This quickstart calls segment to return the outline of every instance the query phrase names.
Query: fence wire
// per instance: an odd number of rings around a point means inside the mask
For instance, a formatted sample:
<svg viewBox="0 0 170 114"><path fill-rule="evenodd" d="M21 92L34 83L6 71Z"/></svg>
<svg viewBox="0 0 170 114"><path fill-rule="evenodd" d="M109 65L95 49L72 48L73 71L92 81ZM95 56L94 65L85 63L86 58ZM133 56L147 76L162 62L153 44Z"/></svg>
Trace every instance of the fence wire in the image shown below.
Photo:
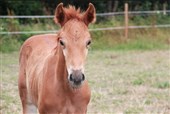
<svg viewBox="0 0 170 114"><path fill-rule="evenodd" d="M8 32L0 32L1 35L5 35L6 34L10 35L15 34L33 34L48 33L55 33L59 31L57 30L52 30L48 31L22 31ZM151 25L137 26L128 26L129 29L137 29L152 28L166 28L170 27L170 24L166 25L155 25L151 26ZM89 31L98 31L113 30L118 30L125 29L125 27L123 26L119 26L121 27L113 27L101 28L89 29Z"/></svg>
<svg viewBox="0 0 170 114"><path fill-rule="evenodd" d="M129 11L128 14L138 15L147 14L162 14L160 13L165 14L166 14L170 13L170 10L158 10L156 11ZM2 16L1 14L0 18L54 18L54 15L34 15L36 16L32 15L28 16L24 15L23 17L23 15L19 16ZM97 13L96 16L110 16L119 15L123 15L126 13L124 12L110 12L106 13Z"/></svg>
<svg viewBox="0 0 170 114"><path fill-rule="evenodd" d="M48 33L55 33L59 31L57 30L50 30L48 31L14 31L10 32L8 31L0 32L1 35L9 34L7 35L16 34L33 34ZM128 14L138 15L147 14L160 14L160 13L164 14L169 15L170 11L170 10L158 10L156 11L129 11ZM25 16L0 16L0 19L10 18L14 19L12 18L54 18L54 15L41 15L31 16L27 16L23 15ZM159 28L166 28L170 27L170 24L165 24L167 25L151 25L135 26L128 26L129 29L135 29L150 28L154 28L152 27ZM91 31L99 31L112 30L116 30L125 29L124 25L119 27L110 27L102 28L88 29ZM123 15L126 13L124 12L110 12L108 13L98 13L95 15L100 16L110 16L119 15Z"/></svg>

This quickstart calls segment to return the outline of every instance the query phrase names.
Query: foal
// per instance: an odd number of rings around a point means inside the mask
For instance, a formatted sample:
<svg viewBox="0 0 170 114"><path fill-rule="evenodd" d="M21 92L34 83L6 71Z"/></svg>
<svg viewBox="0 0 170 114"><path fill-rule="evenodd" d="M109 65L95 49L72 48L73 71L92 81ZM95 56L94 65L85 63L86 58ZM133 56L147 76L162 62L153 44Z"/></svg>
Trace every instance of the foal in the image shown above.
<svg viewBox="0 0 170 114"><path fill-rule="evenodd" d="M32 114L37 112L37 108L40 114L60 114L58 113L66 114L70 114L74 113L77 114L81 114L86 113L88 104L90 99L90 90L88 86L86 79L85 81L84 68L85 60L88 52L88 48L91 42L91 38L88 29L88 24L95 22L96 18L96 14L94 6L90 2L88 9L83 13L80 12L80 9L76 10L73 6L69 6L68 8L64 8L62 2L56 8L54 20L56 23L61 25L61 29L58 34L51 34L37 35L33 36L25 41L21 48L19 61L20 65L19 78L18 83L20 96L22 104L23 110L23 114Z"/></svg>

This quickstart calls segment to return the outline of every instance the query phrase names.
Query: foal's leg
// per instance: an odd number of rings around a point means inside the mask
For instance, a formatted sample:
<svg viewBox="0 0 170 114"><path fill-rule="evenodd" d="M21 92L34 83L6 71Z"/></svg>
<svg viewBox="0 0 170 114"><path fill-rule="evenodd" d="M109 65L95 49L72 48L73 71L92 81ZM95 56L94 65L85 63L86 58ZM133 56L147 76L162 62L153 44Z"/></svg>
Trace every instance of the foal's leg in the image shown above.
<svg viewBox="0 0 170 114"><path fill-rule="evenodd" d="M22 105L23 113L24 114L26 114L26 109L27 95L26 80L24 72L23 66L24 65L20 64L20 69L19 73L18 86L19 92Z"/></svg>
<svg viewBox="0 0 170 114"><path fill-rule="evenodd" d="M20 56L20 67L19 71L18 86L19 92L22 105L23 113L24 114L35 114L37 111L36 107L35 107L29 98L27 90L26 79L25 69L26 63L26 57L25 53L21 53Z"/></svg>
<svg viewBox="0 0 170 114"><path fill-rule="evenodd" d="M26 106L26 112L25 110L26 114L36 114L37 113L37 109L35 105L31 103L27 103Z"/></svg>
<svg viewBox="0 0 170 114"><path fill-rule="evenodd" d="M33 114L37 113L37 109L35 105L32 103L30 98L27 92L27 90L25 77L24 73L23 75L21 71L20 71L18 84L20 97L22 103L23 113L24 114Z"/></svg>

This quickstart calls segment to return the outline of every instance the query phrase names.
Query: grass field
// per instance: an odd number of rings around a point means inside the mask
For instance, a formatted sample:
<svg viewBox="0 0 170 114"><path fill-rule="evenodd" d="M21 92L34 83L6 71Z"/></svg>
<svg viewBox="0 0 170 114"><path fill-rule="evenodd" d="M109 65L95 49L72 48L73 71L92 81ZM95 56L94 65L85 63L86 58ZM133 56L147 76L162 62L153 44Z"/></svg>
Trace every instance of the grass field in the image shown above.
<svg viewBox="0 0 170 114"><path fill-rule="evenodd" d="M91 88L92 93L92 97L90 103L88 107L88 114L111 114L116 113L139 114L169 114L170 112L170 51L168 50L137 51L94 51L90 50L88 58L86 68L86 73L87 79ZM0 114L21 114L21 105L18 93L17 85L18 69L18 52L14 52L12 53L0 53L1 70L0 81L0 93L1 91L0 100Z"/></svg>

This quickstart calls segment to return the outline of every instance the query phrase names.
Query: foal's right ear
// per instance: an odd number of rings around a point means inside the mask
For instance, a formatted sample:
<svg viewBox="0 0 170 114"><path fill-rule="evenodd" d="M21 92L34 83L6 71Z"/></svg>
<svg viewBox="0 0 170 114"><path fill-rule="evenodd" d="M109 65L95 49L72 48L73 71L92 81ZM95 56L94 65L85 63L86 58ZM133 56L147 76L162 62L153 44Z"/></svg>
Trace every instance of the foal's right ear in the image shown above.
<svg viewBox="0 0 170 114"><path fill-rule="evenodd" d="M83 19L85 23L87 26L91 23L94 23L96 20L96 11L94 5L91 3L89 3L89 7L88 8L83 16Z"/></svg>
<svg viewBox="0 0 170 114"><path fill-rule="evenodd" d="M54 19L55 23L60 24L62 27L64 24L66 19L64 10L63 5L63 3L60 3L57 7L55 11L55 15Z"/></svg>

